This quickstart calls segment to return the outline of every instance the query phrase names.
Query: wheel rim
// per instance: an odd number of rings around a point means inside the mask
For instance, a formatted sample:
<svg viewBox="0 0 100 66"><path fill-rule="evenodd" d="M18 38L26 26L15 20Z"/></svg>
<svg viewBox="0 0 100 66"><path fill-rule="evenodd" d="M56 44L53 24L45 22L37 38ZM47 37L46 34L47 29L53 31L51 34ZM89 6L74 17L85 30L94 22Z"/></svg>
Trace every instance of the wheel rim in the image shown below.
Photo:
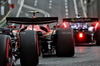
<svg viewBox="0 0 100 66"><path fill-rule="evenodd" d="M12 54L11 47L9 45L9 49L8 60L8 66L12 66Z"/></svg>
<svg viewBox="0 0 100 66"><path fill-rule="evenodd" d="M7 66L12 66L12 47L10 45L12 44L8 41L10 40L8 38L7 49L7 59L8 63L7 61Z"/></svg>

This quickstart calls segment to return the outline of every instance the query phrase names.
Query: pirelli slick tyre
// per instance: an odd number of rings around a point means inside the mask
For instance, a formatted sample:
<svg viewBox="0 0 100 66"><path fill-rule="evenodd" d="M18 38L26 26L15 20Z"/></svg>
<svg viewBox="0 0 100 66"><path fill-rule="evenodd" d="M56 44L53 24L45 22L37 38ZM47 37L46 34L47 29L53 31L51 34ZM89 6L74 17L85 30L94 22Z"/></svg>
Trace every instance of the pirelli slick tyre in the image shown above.
<svg viewBox="0 0 100 66"><path fill-rule="evenodd" d="M35 31L31 31L30 30L26 31L20 32L20 55L21 53L20 57L21 65L24 66L36 66L38 64L39 60L39 54L38 41L37 36Z"/></svg>
<svg viewBox="0 0 100 66"><path fill-rule="evenodd" d="M99 25L94 35L95 35L96 41L96 45L100 46L100 25Z"/></svg>
<svg viewBox="0 0 100 66"><path fill-rule="evenodd" d="M74 56L75 51L74 53L75 50L73 49L75 48L74 44L74 40L73 37L74 39L73 33L73 29L71 28L59 28L56 33L57 34L56 37L57 41L56 39L56 46L57 44L56 49L57 53L56 51L57 56L64 57L69 57Z"/></svg>
<svg viewBox="0 0 100 66"><path fill-rule="evenodd" d="M12 66L13 62L12 55L13 57L12 52L12 46L10 41L10 37L9 39L8 35L4 35L0 34L0 66Z"/></svg>

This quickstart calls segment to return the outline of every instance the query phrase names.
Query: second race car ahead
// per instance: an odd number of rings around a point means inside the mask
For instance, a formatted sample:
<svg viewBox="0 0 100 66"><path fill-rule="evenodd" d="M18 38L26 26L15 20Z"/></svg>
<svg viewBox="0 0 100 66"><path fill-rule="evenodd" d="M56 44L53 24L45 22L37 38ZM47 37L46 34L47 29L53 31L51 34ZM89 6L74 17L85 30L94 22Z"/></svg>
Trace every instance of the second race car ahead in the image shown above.
<svg viewBox="0 0 100 66"><path fill-rule="evenodd" d="M72 27L74 31L74 35L75 41L76 44L80 44L84 43L85 44L86 43L100 45L100 40L99 42L100 38L100 33L99 35L100 31L100 25L98 21L98 18L65 18L64 20L63 18L63 23L64 25L64 22L67 27L65 28L70 27Z"/></svg>

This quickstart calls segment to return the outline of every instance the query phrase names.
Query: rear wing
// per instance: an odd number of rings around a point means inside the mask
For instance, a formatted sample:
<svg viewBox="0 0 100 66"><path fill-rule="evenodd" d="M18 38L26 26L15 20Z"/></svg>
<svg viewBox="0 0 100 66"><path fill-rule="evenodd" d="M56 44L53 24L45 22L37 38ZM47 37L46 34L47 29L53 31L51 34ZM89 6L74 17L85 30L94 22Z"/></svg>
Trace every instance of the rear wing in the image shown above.
<svg viewBox="0 0 100 66"><path fill-rule="evenodd" d="M33 25L40 24L44 24L51 23L58 22L58 17L43 17L33 18L21 17L8 17L6 18L7 22L7 23L11 23L22 24L30 25L35 24Z"/></svg>
<svg viewBox="0 0 100 66"><path fill-rule="evenodd" d="M97 18L65 18L64 17L63 22L69 22L76 23L80 23L93 22L98 22L99 19Z"/></svg>

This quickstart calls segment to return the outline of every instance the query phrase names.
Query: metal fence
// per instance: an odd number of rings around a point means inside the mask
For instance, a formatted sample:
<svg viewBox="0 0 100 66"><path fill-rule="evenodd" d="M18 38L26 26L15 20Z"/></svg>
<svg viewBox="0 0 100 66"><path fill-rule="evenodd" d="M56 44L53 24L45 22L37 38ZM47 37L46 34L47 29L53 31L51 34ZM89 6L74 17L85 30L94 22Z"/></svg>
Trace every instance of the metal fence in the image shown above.
<svg viewBox="0 0 100 66"><path fill-rule="evenodd" d="M0 21L4 18L10 9L8 5L8 1L6 0L0 0Z"/></svg>

